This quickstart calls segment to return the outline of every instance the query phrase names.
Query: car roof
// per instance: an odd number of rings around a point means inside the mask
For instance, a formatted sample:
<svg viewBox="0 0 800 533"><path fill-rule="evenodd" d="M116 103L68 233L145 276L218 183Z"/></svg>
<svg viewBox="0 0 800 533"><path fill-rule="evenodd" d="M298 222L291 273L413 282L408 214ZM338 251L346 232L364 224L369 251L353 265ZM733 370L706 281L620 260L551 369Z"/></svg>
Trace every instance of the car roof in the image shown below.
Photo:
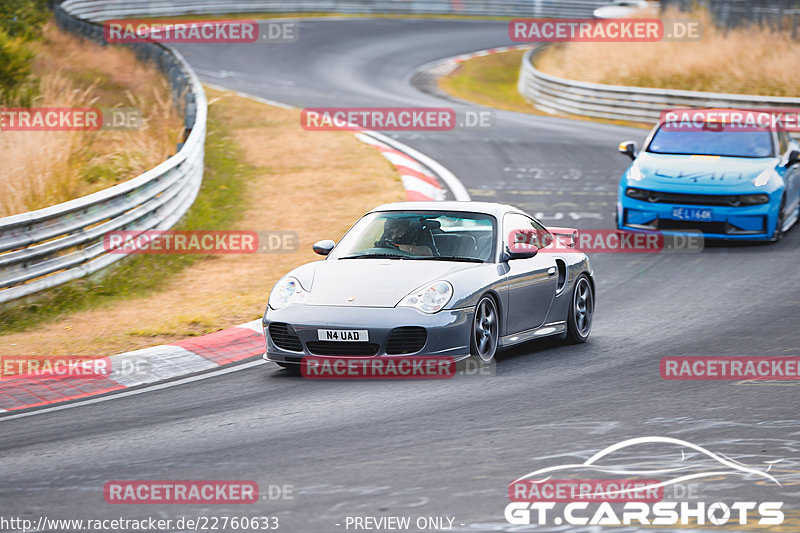
<svg viewBox="0 0 800 533"><path fill-rule="evenodd" d="M375 208L370 212L389 211L434 211L438 212L449 211L457 211L475 213L488 214L499 218L506 213L511 212L525 213L521 210L513 206L505 204L486 202L460 201L407 201L384 204Z"/></svg>

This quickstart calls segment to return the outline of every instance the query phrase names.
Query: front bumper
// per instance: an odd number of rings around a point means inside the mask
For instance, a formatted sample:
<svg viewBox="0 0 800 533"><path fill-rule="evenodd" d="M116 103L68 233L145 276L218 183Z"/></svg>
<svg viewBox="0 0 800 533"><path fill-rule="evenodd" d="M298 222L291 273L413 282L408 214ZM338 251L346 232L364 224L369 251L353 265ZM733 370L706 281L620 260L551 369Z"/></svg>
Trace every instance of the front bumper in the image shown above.
<svg viewBox="0 0 800 533"><path fill-rule="evenodd" d="M368 330L369 343L377 344L376 354L367 357L387 356L387 340L391 331L397 328L413 326L426 328L427 334L425 342L419 351L407 354L391 354L390 357L405 356L450 356L458 360L468 357L470 352L469 343L474 309L443 310L433 314L426 314L411 308L400 307L391 308L329 306L313 306L295 303L279 310L268 309L262 321L265 332L266 344L265 359L280 363L300 363L304 356L325 357L341 357L346 354L326 354L318 347L312 351L308 344L319 341L317 329L335 329ZM302 347L299 351L279 347L270 335L270 327L273 323L289 325L299 339Z"/></svg>
<svg viewBox="0 0 800 533"><path fill-rule="evenodd" d="M618 228L622 230L637 231L645 230L658 231L663 234L674 235L689 232L698 232L708 239L743 240L767 240L772 238L777 223L778 207L772 201L765 204L738 207L728 206L717 206L689 205L666 203L653 203L628 197L621 192L617 207ZM687 208L710 209L712 214L709 219L701 221L682 220L674 214L674 210Z"/></svg>

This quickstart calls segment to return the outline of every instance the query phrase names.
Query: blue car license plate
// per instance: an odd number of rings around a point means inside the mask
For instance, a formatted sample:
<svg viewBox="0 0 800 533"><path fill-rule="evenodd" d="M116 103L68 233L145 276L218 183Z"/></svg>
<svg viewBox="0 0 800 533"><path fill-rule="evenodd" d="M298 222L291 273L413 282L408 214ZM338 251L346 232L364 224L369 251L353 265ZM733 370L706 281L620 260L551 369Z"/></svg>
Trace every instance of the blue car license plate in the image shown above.
<svg viewBox="0 0 800 533"><path fill-rule="evenodd" d="M712 210L703 208L681 207L674 207L672 213L673 218L680 220L699 221L712 221Z"/></svg>

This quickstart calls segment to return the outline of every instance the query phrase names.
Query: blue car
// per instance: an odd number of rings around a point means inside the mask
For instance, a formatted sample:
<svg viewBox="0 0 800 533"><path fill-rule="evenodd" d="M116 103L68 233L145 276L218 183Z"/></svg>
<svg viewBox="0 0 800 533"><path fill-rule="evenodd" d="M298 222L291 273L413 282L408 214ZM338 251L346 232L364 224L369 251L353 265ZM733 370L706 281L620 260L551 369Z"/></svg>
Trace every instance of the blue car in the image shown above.
<svg viewBox="0 0 800 533"><path fill-rule="evenodd" d="M616 217L618 230L657 231L667 234L682 232L699 232L709 239L778 241L797 220L800 212L800 146L782 128L736 129L729 124L711 122L685 130L666 123L662 119L649 134L640 153L633 141L621 142L618 150L634 160L622 177L619 185Z"/></svg>

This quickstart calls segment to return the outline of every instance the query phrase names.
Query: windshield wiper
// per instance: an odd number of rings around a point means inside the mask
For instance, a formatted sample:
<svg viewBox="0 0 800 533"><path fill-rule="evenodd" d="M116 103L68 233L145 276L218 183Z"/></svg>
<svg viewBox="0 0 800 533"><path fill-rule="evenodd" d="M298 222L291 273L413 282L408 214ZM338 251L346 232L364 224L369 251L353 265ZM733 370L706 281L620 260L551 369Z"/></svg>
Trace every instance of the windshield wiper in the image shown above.
<svg viewBox="0 0 800 533"><path fill-rule="evenodd" d="M419 260L431 260L452 261L467 262L484 263L485 261L481 259L477 258L468 257L446 256L418 256L413 258Z"/></svg>
<svg viewBox="0 0 800 533"><path fill-rule="evenodd" d="M380 253L374 254L357 254L346 256L339 259L351 259L374 258L380 258L403 259L408 259L408 257L403 255L386 253Z"/></svg>

